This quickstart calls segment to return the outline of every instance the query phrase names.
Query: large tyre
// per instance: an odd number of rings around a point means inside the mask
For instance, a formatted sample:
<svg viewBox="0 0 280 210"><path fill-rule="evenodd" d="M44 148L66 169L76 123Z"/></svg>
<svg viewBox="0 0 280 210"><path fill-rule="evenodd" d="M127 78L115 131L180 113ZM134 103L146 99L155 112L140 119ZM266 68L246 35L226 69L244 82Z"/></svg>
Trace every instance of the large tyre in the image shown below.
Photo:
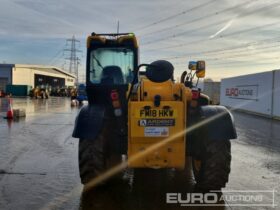
<svg viewBox="0 0 280 210"><path fill-rule="evenodd" d="M116 143L113 132L106 128L113 128L105 126L98 136L94 139L80 139L79 144L79 166L80 176L82 184L85 184L89 182L93 179L121 162L121 154L116 151L114 147L114 143Z"/></svg>
<svg viewBox="0 0 280 210"><path fill-rule="evenodd" d="M102 147L101 149L100 146L100 142L94 140L84 139L80 139L79 144L79 168L81 181L82 185L87 183L92 179L96 177L102 173L105 169L105 158Z"/></svg>
<svg viewBox="0 0 280 210"><path fill-rule="evenodd" d="M231 160L231 144L229 140L206 140L203 145L202 154L200 160L195 157L192 158L193 173L196 181L196 185L197 189L206 190L206 191L211 190L220 190L224 187L228 181L229 177Z"/></svg>

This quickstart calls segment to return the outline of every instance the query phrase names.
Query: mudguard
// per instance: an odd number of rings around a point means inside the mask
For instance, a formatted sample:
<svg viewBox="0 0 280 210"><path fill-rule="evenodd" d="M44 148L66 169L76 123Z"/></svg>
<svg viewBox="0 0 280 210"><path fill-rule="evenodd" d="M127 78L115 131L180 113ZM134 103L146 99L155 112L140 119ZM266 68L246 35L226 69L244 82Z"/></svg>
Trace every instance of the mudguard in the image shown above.
<svg viewBox="0 0 280 210"><path fill-rule="evenodd" d="M235 128L233 116L227 108L223 106L219 106L210 105L206 106L201 106L200 109L200 118L201 118L200 122L203 122L205 119L206 124L205 124L204 128L207 133L209 139L212 140L236 139L237 137L236 129Z"/></svg>
<svg viewBox="0 0 280 210"><path fill-rule="evenodd" d="M72 135L74 138L91 139L91 140L95 139L101 130L103 124L104 118L105 108L101 106L97 105L88 105L82 107L77 117L76 118L74 130Z"/></svg>

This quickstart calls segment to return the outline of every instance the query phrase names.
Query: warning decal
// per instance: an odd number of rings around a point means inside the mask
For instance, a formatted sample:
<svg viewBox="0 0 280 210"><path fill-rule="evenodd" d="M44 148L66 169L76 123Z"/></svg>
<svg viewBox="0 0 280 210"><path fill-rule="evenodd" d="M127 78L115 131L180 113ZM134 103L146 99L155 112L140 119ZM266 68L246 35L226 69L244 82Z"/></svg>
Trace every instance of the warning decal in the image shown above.
<svg viewBox="0 0 280 210"><path fill-rule="evenodd" d="M145 136L148 137L165 137L169 136L169 128L167 127L145 127L144 132Z"/></svg>
<svg viewBox="0 0 280 210"><path fill-rule="evenodd" d="M158 126L156 127L163 126L175 126L175 119L142 119L138 121L138 125L144 127L149 127Z"/></svg>

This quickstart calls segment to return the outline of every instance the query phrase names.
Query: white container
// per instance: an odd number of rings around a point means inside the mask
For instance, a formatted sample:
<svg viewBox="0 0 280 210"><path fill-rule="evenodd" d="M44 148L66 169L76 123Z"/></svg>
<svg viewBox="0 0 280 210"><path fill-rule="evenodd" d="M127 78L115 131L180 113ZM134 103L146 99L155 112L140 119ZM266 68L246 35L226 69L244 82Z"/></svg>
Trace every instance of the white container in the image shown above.
<svg viewBox="0 0 280 210"><path fill-rule="evenodd" d="M274 71L274 82L273 91L274 95L273 100L273 117L278 118L280 118L280 70L276 70L278 71Z"/></svg>
<svg viewBox="0 0 280 210"><path fill-rule="evenodd" d="M264 115L271 116L273 115L273 94L272 90L273 84L273 71L267 72L235 77L224 79L221 80L221 92L220 99L221 105L231 107L235 109L239 109Z"/></svg>

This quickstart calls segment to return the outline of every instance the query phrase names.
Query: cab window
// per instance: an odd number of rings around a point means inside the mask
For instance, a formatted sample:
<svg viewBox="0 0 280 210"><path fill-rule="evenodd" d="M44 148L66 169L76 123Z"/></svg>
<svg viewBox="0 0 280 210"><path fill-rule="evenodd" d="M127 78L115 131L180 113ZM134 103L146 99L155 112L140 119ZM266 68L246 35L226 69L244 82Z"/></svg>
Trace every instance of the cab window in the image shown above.
<svg viewBox="0 0 280 210"><path fill-rule="evenodd" d="M90 52L90 81L94 84L101 84L118 85L130 83L132 82L133 78L134 55L132 49L122 48L98 48Z"/></svg>

